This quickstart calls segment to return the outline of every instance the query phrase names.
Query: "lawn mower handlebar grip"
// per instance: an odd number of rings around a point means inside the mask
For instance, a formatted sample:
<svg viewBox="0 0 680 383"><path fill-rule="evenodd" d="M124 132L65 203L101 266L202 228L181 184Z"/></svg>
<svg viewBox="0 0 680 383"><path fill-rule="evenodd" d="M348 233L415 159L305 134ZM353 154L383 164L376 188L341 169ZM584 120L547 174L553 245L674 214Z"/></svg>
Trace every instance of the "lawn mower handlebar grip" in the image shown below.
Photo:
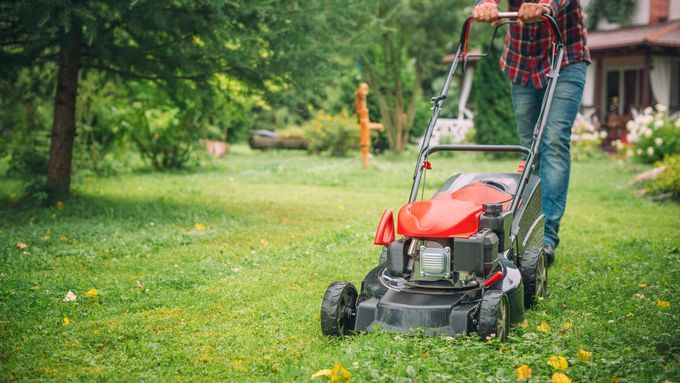
<svg viewBox="0 0 680 383"><path fill-rule="evenodd" d="M546 12L542 16L543 20L550 27L558 45L563 47L563 38L558 26L555 20L551 15ZM467 42L469 31L469 27L472 22L475 21L474 17L469 17L464 24L463 33L461 37L461 42L467 47ZM518 12L498 12L498 18L502 20L510 20L515 21L518 17Z"/></svg>

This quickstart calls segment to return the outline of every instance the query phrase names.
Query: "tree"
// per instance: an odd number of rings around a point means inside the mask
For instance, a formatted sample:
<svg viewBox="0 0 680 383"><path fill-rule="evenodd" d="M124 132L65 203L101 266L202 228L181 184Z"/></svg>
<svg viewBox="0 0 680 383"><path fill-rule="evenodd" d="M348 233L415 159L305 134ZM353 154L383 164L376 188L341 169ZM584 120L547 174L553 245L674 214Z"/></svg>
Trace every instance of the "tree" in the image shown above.
<svg viewBox="0 0 680 383"><path fill-rule="evenodd" d="M180 80L205 82L216 72L232 77L256 89L269 90L313 84L318 75L328 67L328 52L337 52L341 39L335 39L337 45L326 44L317 37L350 30L354 12L360 12L362 7L348 0L319 5L316 1L235 0L231 1L185 0L162 2L147 0L128 2L93 0L11 0L0 3L0 77L13 78L21 68L57 63L57 70L50 152L47 175L47 190L52 200L64 199L69 195L72 158L75 130L75 113L79 78L82 70L96 70L123 77L169 84Z"/></svg>
<svg viewBox="0 0 680 383"><path fill-rule="evenodd" d="M368 37L365 41L372 42L364 47L359 57L371 90L375 93L382 121L385 127L390 147L398 153L403 151L408 140L408 133L413 123L418 105L422 100L422 88L424 80L443 70L442 57L450 51L456 39L461 19L460 10L467 2L459 0L380 0L375 8L375 19L364 32Z"/></svg>
<svg viewBox="0 0 680 383"><path fill-rule="evenodd" d="M595 29L601 19L606 19L612 23L627 24L635 9L637 1L635 0L592 0L587 9L588 14L589 28Z"/></svg>
<svg viewBox="0 0 680 383"><path fill-rule="evenodd" d="M498 66L499 58L498 48L492 46L488 56L478 62L473 81L473 96L476 106L474 120L476 141L481 144L506 144L518 141L509 82L504 77Z"/></svg>

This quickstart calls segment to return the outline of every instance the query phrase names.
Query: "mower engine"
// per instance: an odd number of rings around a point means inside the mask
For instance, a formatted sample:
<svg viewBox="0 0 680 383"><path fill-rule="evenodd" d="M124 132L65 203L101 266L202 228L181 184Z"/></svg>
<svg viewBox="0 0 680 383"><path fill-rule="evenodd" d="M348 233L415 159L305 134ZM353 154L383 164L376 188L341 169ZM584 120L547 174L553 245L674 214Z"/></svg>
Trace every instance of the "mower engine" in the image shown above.
<svg viewBox="0 0 680 383"><path fill-rule="evenodd" d="M403 278L411 282L431 282L446 281L450 282L450 287L468 287L480 281L498 266L498 236L490 229L485 229L470 238L425 239L409 238L392 242L387 248L386 267L387 271L391 276Z"/></svg>

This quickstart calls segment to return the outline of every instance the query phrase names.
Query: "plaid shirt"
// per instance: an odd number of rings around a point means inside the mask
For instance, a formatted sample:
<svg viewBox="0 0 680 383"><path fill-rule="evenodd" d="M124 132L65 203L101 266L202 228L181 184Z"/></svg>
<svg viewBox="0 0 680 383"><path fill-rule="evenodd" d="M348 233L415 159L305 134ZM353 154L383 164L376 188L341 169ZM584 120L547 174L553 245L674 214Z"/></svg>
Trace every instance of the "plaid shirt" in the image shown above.
<svg viewBox="0 0 680 383"><path fill-rule="evenodd" d="M552 54L552 38L550 30L542 23L527 24L522 28L515 24L510 24L506 39L504 52L500 62L503 72L512 82L525 86L531 85L535 88L542 88L546 85L550 68L550 62ZM590 55L586 43L587 33L584 23L582 8L579 0L509 0L510 11L517 11L523 2L540 3L550 8L564 39L565 47L565 55L562 63L562 67L582 61L590 62ZM486 3L498 4L498 0L477 0L477 4Z"/></svg>

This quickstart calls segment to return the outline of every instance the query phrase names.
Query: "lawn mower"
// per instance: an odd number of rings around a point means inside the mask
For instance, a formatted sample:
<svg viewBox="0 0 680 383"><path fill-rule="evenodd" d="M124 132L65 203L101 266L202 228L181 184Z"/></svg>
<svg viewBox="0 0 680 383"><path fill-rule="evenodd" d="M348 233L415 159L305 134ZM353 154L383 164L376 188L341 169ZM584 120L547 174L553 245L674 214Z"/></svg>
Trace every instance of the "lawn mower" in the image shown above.
<svg viewBox="0 0 680 383"><path fill-rule="evenodd" d="M433 113L419 151L409 201L399 210L396 231L401 237L396 239L394 216L389 209L384 212L377 228L374 243L382 247L379 264L366 275L359 291L349 282L335 282L326 289L321 308L321 326L323 334L333 336L378 329L389 332L407 332L421 327L428 334L465 334L477 332L482 339L496 338L506 342L510 326L524 320L524 311L547 293L547 260L543 249L544 219L541 207L541 179L536 175L541 138L547 122L564 53L562 37L554 19L544 14L543 20L553 33L553 54L548 83L530 148L517 145L430 145L430 140L459 62L465 66L469 58L475 56L484 57L485 53L468 53L468 37L472 18L466 19L453 61L439 96L432 98ZM456 151L521 153L524 159L515 173L464 173L453 175L436 192L430 200L423 200L421 190L427 170L433 168L428 156L434 153ZM517 21L517 12L503 12L498 15L502 22L494 30L492 44L499 26Z"/></svg>

